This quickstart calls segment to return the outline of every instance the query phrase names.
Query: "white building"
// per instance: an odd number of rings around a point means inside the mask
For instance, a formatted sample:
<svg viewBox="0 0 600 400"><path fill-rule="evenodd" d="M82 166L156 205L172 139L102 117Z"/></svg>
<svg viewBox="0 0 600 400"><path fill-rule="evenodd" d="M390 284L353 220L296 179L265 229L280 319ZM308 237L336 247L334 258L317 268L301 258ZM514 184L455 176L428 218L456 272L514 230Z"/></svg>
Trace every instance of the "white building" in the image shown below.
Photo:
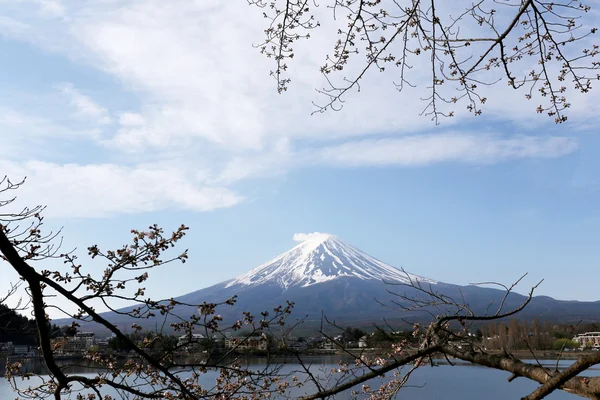
<svg viewBox="0 0 600 400"><path fill-rule="evenodd" d="M76 333L74 337L68 339L64 346L63 353L79 353L84 352L90 349L95 343L95 334L91 332L80 332Z"/></svg>
<svg viewBox="0 0 600 400"><path fill-rule="evenodd" d="M234 338L230 337L226 337L225 342L225 347L229 349L234 349L239 351L244 350L257 350L266 351L268 348L268 339L264 332L263 334L244 337Z"/></svg>
<svg viewBox="0 0 600 400"><path fill-rule="evenodd" d="M0 357L11 356L15 356L32 357L37 355L37 346L21 345L14 345L11 341L6 343L0 343Z"/></svg>
<svg viewBox="0 0 600 400"><path fill-rule="evenodd" d="M368 342L368 336L366 335L360 338L358 342L358 347L361 348L366 348L368 345L367 340Z"/></svg>
<svg viewBox="0 0 600 400"><path fill-rule="evenodd" d="M587 347L600 348L600 332L587 332L582 334L576 335L573 339L573 341L577 342L581 348Z"/></svg>
<svg viewBox="0 0 600 400"><path fill-rule="evenodd" d="M190 335L183 335L178 338L177 346L180 347L185 346L183 345L188 345L202 342L205 338L202 334L194 333Z"/></svg>

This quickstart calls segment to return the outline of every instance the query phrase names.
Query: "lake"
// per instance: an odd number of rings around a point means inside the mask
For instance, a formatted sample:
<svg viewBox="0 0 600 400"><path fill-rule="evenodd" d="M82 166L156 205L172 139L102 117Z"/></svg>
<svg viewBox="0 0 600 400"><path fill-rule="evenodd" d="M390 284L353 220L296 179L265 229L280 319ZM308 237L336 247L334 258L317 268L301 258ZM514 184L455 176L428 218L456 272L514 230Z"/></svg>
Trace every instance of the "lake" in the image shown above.
<svg viewBox="0 0 600 400"><path fill-rule="evenodd" d="M452 366L445 364L433 367L429 366L421 367L414 372L408 386L401 389L398 398L405 400L452 399L463 399L467 400L484 398L488 399L518 399L534 390L539 385L523 378L519 378L510 383L506 380L510 375L509 373L478 366L473 366L462 362ZM330 370L338 365L332 357L320 357L313 361L311 372L321 373L325 370ZM0 399L12 399L16 397L11 387L5 378L0 378ZM556 400L580 398L561 391L556 391L547 398ZM214 383L217 372L210 371L201 378L204 384ZM588 370L584 375L591 376L600 376L600 367ZM308 393L306 388L296 389L290 394L295 397ZM286 364L281 372L294 371L298 365L290 364ZM563 368L571 364L571 360L560 361L559 367ZM335 399L346 399L350 397L349 393L341 393ZM556 361L546 360L540 362L549 366L554 366ZM71 372L81 373L81 369L74 368ZM258 363L252 363L258 368L265 365ZM375 387L376 382L371 382L371 387Z"/></svg>

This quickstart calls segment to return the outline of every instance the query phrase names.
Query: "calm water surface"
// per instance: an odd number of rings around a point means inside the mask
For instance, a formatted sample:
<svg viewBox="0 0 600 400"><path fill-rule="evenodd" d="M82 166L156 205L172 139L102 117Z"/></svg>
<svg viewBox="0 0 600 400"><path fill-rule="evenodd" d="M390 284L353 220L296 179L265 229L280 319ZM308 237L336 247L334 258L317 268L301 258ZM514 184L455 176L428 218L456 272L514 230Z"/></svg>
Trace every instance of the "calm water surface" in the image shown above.
<svg viewBox="0 0 600 400"><path fill-rule="evenodd" d="M507 380L509 373L467 364L458 364L454 366L442 365L434 367L422 367L414 372L408 386L401 390L398 397L404 400L463 399L467 400L476 399L518 399L534 390L539 385L523 378L519 378L510 383ZM312 371L330 370L337 366L332 358L321 358L313 361ZM11 387L5 378L0 378L0 400L17 398ZM547 398L555 400L580 398L561 391L557 391ZM214 383L217 372L208 372L203 378L204 384ZM590 376L600 376L600 368L595 368L587 371L585 375ZM300 396L307 393L307 387L293 391L292 396ZM293 371L298 367L293 364L283 366L283 371ZM560 367L564 368L573 361L567 360L559 362ZM349 399L349 393L342 393L335 399ZM556 362L550 361L542 361L542 363L553 366ZM380 381L371 383L371 387L375 387ZM257 368L261 368L261 364L256 364ZM71 372L81 373L75 369Z"/></svg>

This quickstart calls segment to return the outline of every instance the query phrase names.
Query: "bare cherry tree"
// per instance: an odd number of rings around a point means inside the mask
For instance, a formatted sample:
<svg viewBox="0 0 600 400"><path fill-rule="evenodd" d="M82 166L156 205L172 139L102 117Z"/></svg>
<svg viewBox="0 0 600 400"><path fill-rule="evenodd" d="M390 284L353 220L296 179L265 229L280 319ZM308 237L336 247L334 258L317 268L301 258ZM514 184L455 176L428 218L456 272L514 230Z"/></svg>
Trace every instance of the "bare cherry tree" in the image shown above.
<svg viewBox="0 0 600 400"><path fill-rule="evenodd" d="M384 73L399 91L422 85L425 91L422 115L429 117L437 123L441 117L454 117L461 106L475 115L481 115L492 86L503 85L512 88L533 103L532 112L547 114L558 124L567 121L566 111L572 105L566 96L589 93L593 81L600 79L599 48L595 41L597 14L588 4L577 0L484 0L452 2L413 0L248 0L249 5L258 7L265 19L264 40L256 45L260 52L274 62L273 75L279 93L285 92L291 83L288 73L294 58L303 57L297 49L299 42L333 30L330 54L324 54L320 70L327 85L317 90L321 97L315 104L315 113L341 109L350 91L359 91L367 74ZM588 398L600 398L600 379L577 376L583 371L600 362L600 354L583 355L566 370L548 369L539 364L524 363L511 355L489 354L482 348L472 344L465 330L457 329L457 325L464 327L474 322L501 319L517 313L530 301L513 310L500 309L490 314L477 315L460 298L452 299L414 281L411 286L424 296L406 298L400 295L399 312L418 309L430 313L432 323L415 327L416 342L398 344L398 351L384 359L364 361L360 353L356 354L356 367L369 370L358 377L353 367L344 364L336 371L341 374L329 388L314 375L313 383L319 390L308 398L322 398L353 388L378 376L392 372L403 366L412 365L406 374L396 377L375 391L366 386L361 393L378 398L389 398L405 383L414 369L434 354L450 356L480 365L511 372L512 378L525 377L542 385L526 399L541 399L554 390L560 389ZM505 287L507 295L514 289Z"/></svg>
<svg viewBox="0 0 600 400"><path fill-rule="evenodd" d="M589 5L577 0L487 0L446 2L434 0L328 0L321 2L310 0L247 0L251 4L260 8L267 23L264 42L257 45L263 55L274 60L275 67L271 72L280 93L287 90L290 80L287 74L294 57L303 56L294 49L298 41L320 35L322 25L333 25L337 30L337 37L328 37L332 43L332 53L325 55L320 70L329 85L317 91L324 96L324 101L315 103L316 111L340 110L350 90L360 90L361 81L370 72L387 72L398 90L428 81L422 114L438 121L439 117L453 117L459 104L476 115L480 114L487 99L485 87L501 83L521 92L524 97L535 102L532 109L539 113L546 113L558 123L568 120L565 111L571 105L566 96L569 91L587 93L598 78L598 46L590 38L598 29L590 24L596 19ZM427 70L428 77L421 76Z"/></svg>
<svg viewBox="0 0 600 400"><path fill-rule="evenodd" d="M580 355L570 366L563 370L545 367L537 361L535 353L530 353L535 362L523 362L506 350L500 354L488 351L474 340L471 334L473 324L503 319L516 315L529 304L539 283L531 289L526 299L517 308L507 309L505 302L523 278L523 276L509 287L491 281L484 284L499 285L505 293L494 308L483 314L476 314L459 293L455 297L439 292L431 285L414 280L407 274L408 284L398 284L400 290L390 289L398 298L392 302L398 313L420 311L428 315L431 320L428 324L415 323L411 339L395 342L389 353L375 357L369 356L362 351L356 352L346 350L340 344L340 350L348 353L355 362L349 363L340 363L340 368L323 375L309 374L314 384L319 390L302 400L323 399L351 389L354 396L380 400L393 398L409 380L410 376L417 368L434 363L436 359L444 359L452 365L455 359L461 360L477 365L510 372L509 383L518 378L526 378L541 384L537 389L522 398L529 400L541 399L558 389L585 398L595 399L600 398L600 377L578 375L600 362L600 353ZM375 379L382 376L387 378L381 386L368 384ZM324 336L334 340L323 331Z"/></svg>
<svg viewBox="0 0 600 400"><path fill-rule="evenodd" d="M0 268L12 267L24 282L31 301L32 314L36 322L39 345L48 376L39 378L34 385L18 386L19 378L30 376L21 370L21 362L7 364L7 376L21 396L38 399L49 397L60 399L76 393L79 399L87 391L86 398L112 399L111 394L102 393L102 388L112 389L112 396L123 398L180 399L233 398L284 391L283 380L278 373L279 366L268 363L260 369L248 367L241 363L236 351L251 337L269 332L271 327L282 327L294 304L286 304L256 317L244 312L231 326L222 327L218 307L235 305L235 297L219 303L184 304L174 299L151 299L144 297L145 289L141 286L148 277L148 271L177 261L186 262L187 251L171 254L174 247L183 237L188 228L182 225L169 235L157 226L150 226L147 231L132 230L132 242L118 249L105 251L94 245L88 248L88 260L103 259L106 268L98 274L85 266L73 252L61 253L59 233L43 234L42 206L0 215L0 251L3 262ZM57 362L57 355L67 340L52 340L47 310L53 308L72 318L74 329L82 322L93 322L108 330L134 353L124 363L116 357L91 350L84 356L100 369L95 377L67 372L69 368ZM102 304L106 308L129 318L134 333L143 329L136 321L161 316L176 316L176 320L169 328L191 338L165 348L158 353L149 351L148 347L156 337L140 343L133 340L95 310L95 304ZM242 330L247 333L225 352L204 354L202 359L178 359L177 355L192 342L192 331L203 331L206 338ZM0 195L6 195L20 187L24 182L14 183L4 178L0 191ZM69 272L45 269L43 265L53 259L59 260L69 267ZM199 377L209 370L218 371L218 377L209 385L201 385ZM52 302L58 296L79 310L73 313ZM174 308L184 306L192 310L191 316L183 317L174 314ZM125 311L113 307L111 302L116 299L133 305ZM2 208L14 203L14 196L1 202Z"/></svg>

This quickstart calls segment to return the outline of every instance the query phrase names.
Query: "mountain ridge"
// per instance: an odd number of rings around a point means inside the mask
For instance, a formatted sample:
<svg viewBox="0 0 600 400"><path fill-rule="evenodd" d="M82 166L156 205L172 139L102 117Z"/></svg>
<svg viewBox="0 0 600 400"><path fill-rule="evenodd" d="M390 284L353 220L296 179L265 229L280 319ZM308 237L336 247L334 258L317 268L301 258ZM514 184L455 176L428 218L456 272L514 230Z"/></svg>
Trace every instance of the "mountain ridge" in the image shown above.
<svg viewBox="0 0 600 400"><path fill-rule="evenodd" d="M223 318L224 326L240 318L242 312L247 311L256 315L292 300L296 304L292 315L296 318L304 319L305 325L319 326L324 315L330 319L363 326L384 321L406 321L425 322L442 312L434 307L411 311L405 309L410 306L405 297L423 296L423 292L410 285L420 284L443 296L463 300L476 315L487 315L503 303L505 311L520 307L528 297L514 292L504 299L506 291L473 285L461 286L437 281L397 269L343 242L334 235L315 233L302 236L303 242L268 262L226 281L176 297L177 301L188 304L220 303L236 295L237 299L236 305L219 308L218 312ZM572 323L583 321L600 321L600 302L559 301L544 295L532 299L529 305L515 317L522 319L536 318ZM109 321L121 328L131 326L132 318L113 312L101 314ZM182 316L197 315L195 307L177 306L174 313ZM138 325L151 328L158 324L156 319L135 319ZM176 317L168 316L162 323L169 323ZM81 329L95 329L89 326Z"/></svg>

